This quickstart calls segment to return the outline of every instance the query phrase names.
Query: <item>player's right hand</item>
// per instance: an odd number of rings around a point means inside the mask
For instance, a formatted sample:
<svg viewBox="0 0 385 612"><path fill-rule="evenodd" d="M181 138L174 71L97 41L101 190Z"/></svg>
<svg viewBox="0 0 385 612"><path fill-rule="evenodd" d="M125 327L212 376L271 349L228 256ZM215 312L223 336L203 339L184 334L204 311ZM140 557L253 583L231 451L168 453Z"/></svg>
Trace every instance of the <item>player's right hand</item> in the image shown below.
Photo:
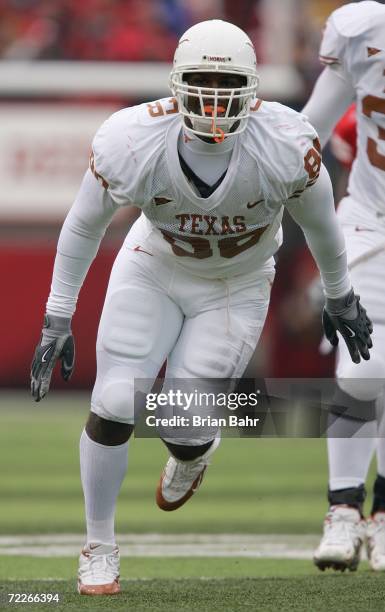
<svg viewBox="0 0 385 612"><path fill-rule="evenodd" d="M68 381L72 374L74 368L75 358L75 349L74 340L71 330L71 319L46 314L44 320L44 324L40 341L35 350L34 357L31 366L31 393L35 401L39 401L44 398L48 392L53 370L57 361L61 359L61 374L64 380Z"/></svg>

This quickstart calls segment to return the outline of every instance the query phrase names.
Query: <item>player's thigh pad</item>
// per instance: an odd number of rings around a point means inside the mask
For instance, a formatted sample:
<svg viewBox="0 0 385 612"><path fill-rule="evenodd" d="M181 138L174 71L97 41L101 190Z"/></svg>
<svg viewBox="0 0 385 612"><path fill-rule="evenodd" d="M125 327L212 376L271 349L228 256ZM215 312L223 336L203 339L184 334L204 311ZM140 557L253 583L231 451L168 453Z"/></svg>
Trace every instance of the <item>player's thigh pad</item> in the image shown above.
<svg viewBox="0 0 385 612"><path fill-rule="evenodd" d="M127 270L121 270L121 266L112 274L99 327L97 343L97 377L92 397L92 410L100 416L106 419L130 423L134 423L134 391L139 389L144 393L150 390L152 383L164 361L176 342L183 322L183 314L179 308L158 286L154 286L150 277L146 274L146 270L131 264L130 257L126 257Z"/></svg>
<svg viewBox="0 0 385 612"><path fill-rule="evenodd" d="M375 326L379 324L385 325L385 251L375 255L367 260L352 266L350 272L352 283L355 293L359 295L362 303Z"/></svg>
<svg viewBox="0 0 385 612"><path fill-rule="evenodd" d="M373 322L374 328L372 339L374 348L370 351L371 357L369 361L361 360L360 364L354 364L351 359L345 343L340 339L337 358L336 374L339 386L347 393L356 399L364 401L369 401L377 398L383 391L382 380L385 376L385 252L379 252L370 258L370 252L376 245L385 242L382 234L370 228L366 228L363 221L343 225L347 246L348 260L351 267L351 278L355 293L360 295L362 303ZM368 253L368 260L364 255Z"/></svg>
<svg viewBox="0 0 385 612"><path fill-rule="evenodd" d="M362 360L359 364L353 363L348 350L344 342L340 339L337 357L336 375L339 387L346 393L358 400L365 401L375 400L382 395L384 391L385 369L385 325L375 324L373 334L373 349L370 350L371 357L369 361Z"/></svg>
<svg viewBox="0 0 385 612"><path fill-rule="evenodd" d="M365 220L343 219L342 226L345 238L348 261L352 283L355 293L360 295L362 303L374 323L385 324L385 293L383 289L385 285L385 248L382 248L385 243L384 233L381 227L376 228L365 225ZM351 198L345 198L349 205L352 201Z"/></svg>

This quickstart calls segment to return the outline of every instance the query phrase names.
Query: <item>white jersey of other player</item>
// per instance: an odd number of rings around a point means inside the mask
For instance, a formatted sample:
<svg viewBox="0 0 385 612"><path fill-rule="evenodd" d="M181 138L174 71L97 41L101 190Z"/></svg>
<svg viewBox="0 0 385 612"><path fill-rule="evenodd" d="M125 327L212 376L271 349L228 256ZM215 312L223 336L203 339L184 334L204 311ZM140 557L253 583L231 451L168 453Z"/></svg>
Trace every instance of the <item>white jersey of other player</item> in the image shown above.
<svg viewBox="0 0 385 612"><path fill-rule="evenodd" d="M351 172L348 189L349 193L359 205L376 217L381 217L385 215L385 78L385 6L373 1L364 1L349 4L334 11L329 18L324 33L320 51L320 60L326 65L340 66L356 93L357 107L357 156ZM357 211L359 217L365 211Z"/></svg>
<svg viewBox="0 0 385 612"><path fill-rule="evenodd" d="M176 101L173 97L122 110L110 117L101 127L94 139L90 168L107 189L115 202L122 206L132 204L139 206L144 212L126 237L126 246L164 257L178 257L178 263L201 276L215 278L245 273L256 269L271 257L281 243L280 226L284 204L299 197L302 192L316 181L321 165L320 148L316 132L302 115L279 104L254 100L247 127L241 136L232 136L235 141L229 165L223 180L209 197L202 198L193 184L183 173L178 155L178 138L183 137Z"/></svg>

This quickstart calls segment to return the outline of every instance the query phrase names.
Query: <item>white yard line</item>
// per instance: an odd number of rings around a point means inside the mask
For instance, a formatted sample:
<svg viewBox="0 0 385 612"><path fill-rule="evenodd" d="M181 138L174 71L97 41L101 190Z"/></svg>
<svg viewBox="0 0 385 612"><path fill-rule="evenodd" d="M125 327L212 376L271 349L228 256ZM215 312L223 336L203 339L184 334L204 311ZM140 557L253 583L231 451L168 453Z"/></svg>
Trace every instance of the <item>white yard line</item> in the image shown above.
<svg viewBox="0 0 385 612"><path fill-rule="evenodd" d="M122 535L117 537L122 556L145 557L235 557L268 558L311 559L313 552L319 541L319 535L291 535L219 534L148 534L139 534ZM70 557L77 556L84 540L80 534L48 534L46 535L28 535L0 536L0 556L7 555L21 555L41 557Z"/></svg>

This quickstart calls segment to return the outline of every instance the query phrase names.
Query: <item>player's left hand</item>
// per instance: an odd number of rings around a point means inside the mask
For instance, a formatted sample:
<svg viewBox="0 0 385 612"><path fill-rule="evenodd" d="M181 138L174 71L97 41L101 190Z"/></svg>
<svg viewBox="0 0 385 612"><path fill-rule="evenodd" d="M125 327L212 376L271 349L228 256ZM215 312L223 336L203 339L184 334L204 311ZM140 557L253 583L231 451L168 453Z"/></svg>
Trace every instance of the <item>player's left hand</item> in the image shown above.
<svg viewBox="0 0 385 612"><path fill-rule="evenodd" d="M71 323L71 318L65 318L45 314L44 324L40 341L35 350L34 357L31 366L31 393L33 397L37 402L44 398L48 392L53 370L57 361L61 359L61 374L64 380L68 381L72 374L74 368L75 354L75 350L74 341L70 327Z"/></svg>
<svg viewBox="0 0 385 612"><path fill-rule="evenodd" d="M326 298L326 303L323 312L322 321L326 337L333 346L337 346L338 341L337 331L341 334L346 344L353 362L358 364L361 360L361 356L365 361L370 359L369 349L372 348L372 341L370 336L373 331L373 326L371 321L368 317L365 310L360 303L360 297L355 295L352 288L347 295L341 298L334 299Z"/></svg>

